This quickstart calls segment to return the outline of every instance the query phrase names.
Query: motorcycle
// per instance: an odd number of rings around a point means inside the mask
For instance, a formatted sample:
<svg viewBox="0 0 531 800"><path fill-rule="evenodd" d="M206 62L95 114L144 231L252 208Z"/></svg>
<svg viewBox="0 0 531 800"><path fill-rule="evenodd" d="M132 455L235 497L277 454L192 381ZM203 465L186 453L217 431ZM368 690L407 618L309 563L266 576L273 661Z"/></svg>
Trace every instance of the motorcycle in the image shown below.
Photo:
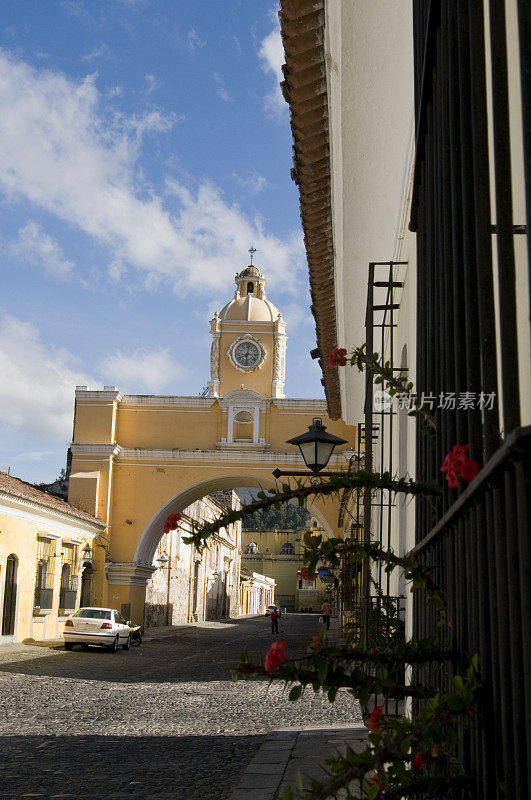
<svg viewBox="0 0 531 800"><path fill-rule="evenodd" d="M130 640L130 647L137 647L141 645L142 639L142 630L140 625L134 625L131 621L127 621L131 631Z"/></svg>

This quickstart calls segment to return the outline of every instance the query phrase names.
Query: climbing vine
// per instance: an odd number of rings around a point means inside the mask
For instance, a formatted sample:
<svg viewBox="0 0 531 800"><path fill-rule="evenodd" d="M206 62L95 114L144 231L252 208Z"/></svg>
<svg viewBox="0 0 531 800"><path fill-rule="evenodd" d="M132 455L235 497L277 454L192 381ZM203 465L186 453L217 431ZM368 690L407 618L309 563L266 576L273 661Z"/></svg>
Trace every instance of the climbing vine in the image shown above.
<svg viewBox="0 0 531 800"><path fill-rule="evenodd" d="M329 646L325 630L311 639L305 657L291 658L286 641L274 641L262 664L252 664L245 652L232 672L234 681L266 678L286 684L290 701L296 701L308 691L323 692L332 703L340 690L348 692L367 709L372 701L367 744L360 753L350 748L326 762L328 779L305 788L300 774L295 787L286 787L283 800L293 800L295 794L303 800L324 800L331 797L391 800L410 797L451 798L469 797L469 781L454 755L460 733L467 729L480 691L479 659L475 654L463 675L456 675L445 693L418 679L405 681L404 667L451 663L451 620L447 616L446 601L433 578L433 571L412 555L400 556L374 542L361 542L350 539L330 538L308 530L304 536L305 577L315 577L318 564L326 564L345 581L357 565L381 564L386 573L399 568L413 593L418 591L437 614L438 636L406 641L397 598L385 598L376 586L375 598L380 604L377 616L368 608L363 620L353 618L342 646ZM341 497L344 491L384 489L392 493L437 497L442 492L436 484L362 471L280 484L273 490L259 492L256 500L238 510L228 509L213 522L195 523L185 540L202 552L209 537L226 526L259 511L264 511L294 500L302 507L310 496ZM390 366L376 354L367 354L364 344L349 355L343 347L331 351L329 368L352 365L376 375L375 382L385 385L390 395L411 391L414 385L395 375ZM469 445L455 445L440 467L451 490L462 480L472 481L478 471L478 464L468 458ZM379 698L408 701L415 713L398 717L386 714L385 703L378 703ZM420 407L411 412L421 417L428 428L435 428L434 418L425 407ZM362 623L367 625L365 637L360 635Z"/></svg>

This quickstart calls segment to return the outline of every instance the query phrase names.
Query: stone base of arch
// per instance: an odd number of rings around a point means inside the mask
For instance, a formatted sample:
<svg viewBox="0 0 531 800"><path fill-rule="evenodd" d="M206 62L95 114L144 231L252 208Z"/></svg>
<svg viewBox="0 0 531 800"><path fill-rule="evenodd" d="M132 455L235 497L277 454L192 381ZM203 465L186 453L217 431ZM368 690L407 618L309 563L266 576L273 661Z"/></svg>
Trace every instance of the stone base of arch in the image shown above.
<svg viewBox="0 0 531 800"><path fill-rule="evenodd" d="M105 567L109 596L113 599L111 605L116 608L129 607L129 617L138 624L143 624L146 589L147 583L157 568L152 565L146 565L133 562L108 562Z"/></svg>

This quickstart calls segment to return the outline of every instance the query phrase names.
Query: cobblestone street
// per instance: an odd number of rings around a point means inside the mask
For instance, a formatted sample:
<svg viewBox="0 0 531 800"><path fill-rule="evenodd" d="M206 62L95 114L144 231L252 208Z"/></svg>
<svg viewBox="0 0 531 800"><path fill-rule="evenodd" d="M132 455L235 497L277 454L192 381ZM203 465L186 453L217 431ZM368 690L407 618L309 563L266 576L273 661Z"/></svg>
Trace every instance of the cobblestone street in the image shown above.
<svg viewBox="0 0 531 800"><path fill-rule="evenodd" d="M180 798L225 800L247 764L252 759L268 731L279 726L334 725L359 721L358 707L348 695L339 696L334 704L310 691L300 702L290 703L282 688L258 681L232 683L229 672L243 650L254 660L264 656L272 637L264 617L183 627L171 636L147 641L139 648L113 654L97 649L72 651L22 646L13 652L0 653L0 800L30 797L62 800L112 798ZM309 636L318 630L316 615L288 615L282 620L289 656L304 652Z"/></svg>

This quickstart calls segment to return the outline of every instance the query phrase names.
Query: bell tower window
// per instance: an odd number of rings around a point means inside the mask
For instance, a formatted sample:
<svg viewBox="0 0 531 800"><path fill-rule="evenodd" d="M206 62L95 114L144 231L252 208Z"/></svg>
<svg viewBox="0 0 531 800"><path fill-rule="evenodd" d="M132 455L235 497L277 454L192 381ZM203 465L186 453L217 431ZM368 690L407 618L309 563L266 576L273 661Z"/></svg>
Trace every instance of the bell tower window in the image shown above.
<svg viewBox="0 0 531 800"><path fill-rule="evenodd" d="M247 294L253 294L254 292L254 286L253 282L248 282L247 287Z"/></svg>

